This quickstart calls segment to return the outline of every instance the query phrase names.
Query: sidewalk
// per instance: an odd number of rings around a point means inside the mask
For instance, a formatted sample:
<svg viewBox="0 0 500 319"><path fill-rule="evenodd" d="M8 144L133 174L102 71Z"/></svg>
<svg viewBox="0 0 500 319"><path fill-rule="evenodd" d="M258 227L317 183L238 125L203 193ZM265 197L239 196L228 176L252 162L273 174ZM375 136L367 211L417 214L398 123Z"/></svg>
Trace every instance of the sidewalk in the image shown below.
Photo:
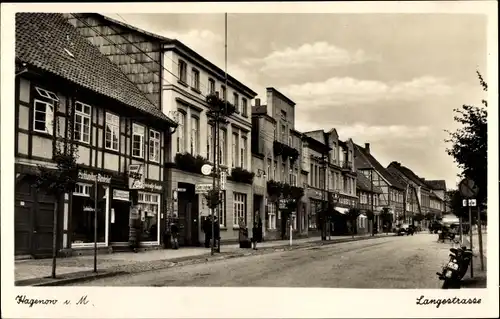
<svg viewBox="0 0 500 319"><path fill-rule="evenodd" d="M484 229L482 235L483 244L484 266L484 271L481 270L481 265L479 249L479 240L478 236L477 231L473 231L473 252L474 256L472 260L473 270L474 276L472 279L470 276L470 271L469 269L462 282L462 288L487 288L487 237ZM463 242L468 248L470 244L469 236L464 236Z"/></svg>
<svg viewBox="0 0 500 319"><path fill-rule="evenodd" d="M20 260L15 262L15 285L55 284L59 281L72 281L109 276L126 273L140 272L171 267L177 265L182 265L245 256L279 250L289 249L289 239L259 243L257 251L250 249L239 249L239 244L221 245L221 252L210 257L210 249L197 247L183 247L178 250L166 249L154 250L136 253L124 252L102 255L98 255L98 274L93 273L93 256L78 256L58 259L56 271L58 279L49 279L51 271L52 259L40 259ZM331 241L322 242L319 237L305 238L293 240L293 248L300 248L318 245L325 245L364 239L386 237L386 234L379 234L374 237L368 235L351 237L353 236L333 236Z"/></svg>

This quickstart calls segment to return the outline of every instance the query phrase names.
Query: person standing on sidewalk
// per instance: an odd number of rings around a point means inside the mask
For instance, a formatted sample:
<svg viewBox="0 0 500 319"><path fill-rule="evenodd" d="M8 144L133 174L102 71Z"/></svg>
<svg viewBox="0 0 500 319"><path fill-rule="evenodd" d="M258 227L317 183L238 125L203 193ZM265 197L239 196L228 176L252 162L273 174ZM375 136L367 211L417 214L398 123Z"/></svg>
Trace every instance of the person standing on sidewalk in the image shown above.
<svg viewBox="0 0 500 319"><path fill-rule="evenodd" d="M254 222L254 224L252 230L252 245L254 250L257 250L257 243L261 241L261 230L257 222Z"/></svg>
<svg viewBox="0 0 500 319"><path fill-rule="evenodd" d="M172 222L170 226L170 231L172 238L172 248L174 249L178 249L179 247L178 240L178 236L179 230L177 224L174 222Z"/></svg>
<svg viewBox="0 0 500 319"><path fill-rule="evenodd" d="M205 218L203 222L203 231L205 235L205 240L204 244L205 248L210 248L211 235L212 231L211 216L209 216Z"/></svg>
<svg viewBox="0 0 500 319"><path fill-rule="evenodd" d="M214 248L216 252L220 253L220 223L218 220L217 216L215 216L214 225L214 232L213 236L214 244Z"/></svg>

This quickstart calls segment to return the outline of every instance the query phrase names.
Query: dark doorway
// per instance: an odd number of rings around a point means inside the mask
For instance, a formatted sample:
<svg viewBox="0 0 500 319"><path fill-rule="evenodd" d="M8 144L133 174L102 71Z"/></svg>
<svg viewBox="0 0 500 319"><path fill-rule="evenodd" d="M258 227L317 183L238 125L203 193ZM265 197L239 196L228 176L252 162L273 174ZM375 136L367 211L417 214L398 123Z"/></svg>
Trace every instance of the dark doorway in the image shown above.
<svg viewBox="0 0 500 319"><path fill-rule="evenodd" d="M178 212L180 228L179 233L179 244L185 246L200 246L199 235L199 209L198 205L199 195L195 193L195 187L193 184L179 183L177 187L186 189L186 192L178 192Z"/></svg>
<svg viewBox="0 0 500 319"><path fill-rule="evenodd" d="M30 254L36 257L44 257L52 255L53 225L55 198L42 190L37 190L32 187L35 178L31 176L26 176L16 183L15 196L15 255Z"/></svg>
<svg viewBox="0 0 500 319"><path fill-rule="evenodd" d="M129 224L130 206L130 202L121 200L112 200L111 203L110 218L110 242L115 243L124 243L128 242L129 238Z"/></svg>

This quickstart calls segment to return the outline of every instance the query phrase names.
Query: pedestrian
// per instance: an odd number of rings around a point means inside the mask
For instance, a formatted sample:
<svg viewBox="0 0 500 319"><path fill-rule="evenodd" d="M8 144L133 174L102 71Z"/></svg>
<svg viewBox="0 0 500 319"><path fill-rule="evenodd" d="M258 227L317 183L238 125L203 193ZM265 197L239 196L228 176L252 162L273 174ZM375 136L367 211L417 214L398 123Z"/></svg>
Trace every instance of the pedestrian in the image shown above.
<svg viewBox="0 0 500 319"><path fill-rule="evenodd" d="M177 224L174 222L172 222L170 226L170 230L172 238L172 247L173 249L177 249L179 248L178 239L178 234L179 232Z"/></svg>
<svg viewBox="0 0 500 319"><path fill-rule="evenodd" d="M203 224L203 231L205 235L205 243L204 241L205 248L209 248L210 246L211 235L212 231L211 216L209 216L205 218Z"/></svg>
<svg viewBox="0 0 500 319"><path fill-rule="evenodd" d="M217 216L215 216L214 223L214 232L213 236L214 240L214 248L216 252L220 253L220 223L218 220Z"/></svg>
<svg viewBox="0 0 500 319"><path fill-rule="evenodd" d="M252 248L255 250L257 250L258 234L258 226L257 222L254 222L252 230L252 239L251 237L252 244Z"/></svg>

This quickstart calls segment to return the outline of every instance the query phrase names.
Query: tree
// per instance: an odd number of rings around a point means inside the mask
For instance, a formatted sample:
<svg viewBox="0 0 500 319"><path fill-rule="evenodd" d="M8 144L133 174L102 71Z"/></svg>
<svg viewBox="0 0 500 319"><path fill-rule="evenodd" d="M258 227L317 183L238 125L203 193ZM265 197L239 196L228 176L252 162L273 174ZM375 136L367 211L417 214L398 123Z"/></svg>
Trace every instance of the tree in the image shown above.
<svg viewBox="0 0 500 319"><path fill-rule="evenodd" d="M346 214L348 219L350 223L351 233L352 237L354 238L355 231L355 227L357 219L360 215L361 213L360 209L356 208L350 208Z"/></svg>
<svg viewBox="0 0 500 319"><path fill-rule="evenodd" d="M35 182L32 186L38 191L43 191L55 197L54 214L52 257L52 278L56 278L56 265L58 229L58 216L59 204L65 193L70 193L74 191L77 182L79 169L77 147L71 140L71 134L73 126L71 120L74 115L72 111L68 110L69 114L67 124L67 129L63 138L61 135L58 121L55 122L58 139L53 148L53 160L55 168L42 165L38 165L38 169Z"/></svg>
<svg viewBox="0 0 500 319"><path fill-rule="evenodd" d="M454 132L445 131L451 136L444 142L451 143L451 147L446 150L447 154L453 157L459 168L462 170L461 177L468 177L474 180L479 189L479 193L477 197L477 203L485 207L487 196L487 101L482 99L482 107L478 107L469 105L463 105L461 109L453 109L457 115L453 119L463 126ZM477 70L477 75L482 88L486 92L488 87L481 74Z"/></svg>

